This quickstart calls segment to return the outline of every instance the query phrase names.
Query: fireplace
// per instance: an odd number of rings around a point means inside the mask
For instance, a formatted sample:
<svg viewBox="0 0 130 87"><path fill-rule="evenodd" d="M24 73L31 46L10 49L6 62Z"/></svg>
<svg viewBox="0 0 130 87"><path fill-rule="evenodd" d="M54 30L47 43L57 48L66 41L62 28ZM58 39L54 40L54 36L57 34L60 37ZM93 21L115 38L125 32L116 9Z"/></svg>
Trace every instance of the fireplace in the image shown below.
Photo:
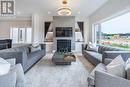
<svg viewBox="0 0 130 87"><path fill-rule="evenodd" d="M67 39L62 40L64 39L60 39L58 40L57 41L57 52L71 52L71 40L65 40Z"/></svg>

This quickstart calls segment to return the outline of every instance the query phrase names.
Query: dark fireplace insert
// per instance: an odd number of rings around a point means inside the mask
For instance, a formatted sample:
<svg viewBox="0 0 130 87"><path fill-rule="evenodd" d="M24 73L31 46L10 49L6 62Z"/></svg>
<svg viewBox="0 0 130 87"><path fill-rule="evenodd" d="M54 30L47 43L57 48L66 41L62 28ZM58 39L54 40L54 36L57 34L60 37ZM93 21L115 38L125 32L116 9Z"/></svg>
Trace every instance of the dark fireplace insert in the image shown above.
<svg viewBox="0 0 130 87"><path fill-rule="evenodd" d="M61 39L57 40L57 52L71 52L71 40L65 40L67 39L64 40Z"/></svg>

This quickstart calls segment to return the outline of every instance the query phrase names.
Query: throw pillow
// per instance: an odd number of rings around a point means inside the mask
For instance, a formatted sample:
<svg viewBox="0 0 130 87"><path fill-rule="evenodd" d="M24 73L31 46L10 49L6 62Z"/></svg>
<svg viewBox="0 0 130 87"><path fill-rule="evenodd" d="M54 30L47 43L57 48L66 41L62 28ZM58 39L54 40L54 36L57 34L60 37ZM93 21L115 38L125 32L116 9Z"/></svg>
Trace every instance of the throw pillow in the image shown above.
<svg viewBox="0 0 130 87"><path fill-rule="evenodd" d="M87 47L87 50L90 51L92 51L97 52L98 50L98 48L95 43L92 43L90 41Z"/></svg>
<svg viewBox="0 0 130 87"><path fill-rule="evenodd" d="M38 47L39 45L39 43L37 42L33 42L32 45L34 47Z"/></svg>
<svg viewBox="0 0 130 87"><path fill-rule="evenodd" d="M111 63L110 63L106 66L107 68L107 72L110 74L114 75L125 78L125 63L122 58L120 54L119 56L118 56L114 59L113 59Z"/></svg>
<svg viewBox="0 0 130 87"><path fill-rule="evenodd" d="M35 47L31 46L30 48L31 52L35 52L41 50L41 46L40 45Z"/></svg>
<svg viewBox="0 0 130 87"><path fill-rule="evenodd" d="M10 65L11 67L10 63L7 62L7 61L0 57L0 75L4 75L7 74L10 70Z"/></svg>

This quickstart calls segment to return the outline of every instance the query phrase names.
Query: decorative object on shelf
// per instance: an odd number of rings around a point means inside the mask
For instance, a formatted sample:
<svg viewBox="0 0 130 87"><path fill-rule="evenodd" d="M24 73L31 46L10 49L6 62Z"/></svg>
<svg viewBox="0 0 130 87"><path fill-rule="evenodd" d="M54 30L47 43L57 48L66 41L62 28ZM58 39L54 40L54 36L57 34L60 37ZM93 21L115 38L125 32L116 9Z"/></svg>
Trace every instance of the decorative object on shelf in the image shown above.
<svg viewBox="0 0 130 87"><path fill-rule="evenodd" d="M48 21L44 23L45 27L44 25L45 31L44 36L45 34L44 39L45 37L44 41L47 42L53 42L53 28L52 21Z"/></svg>
<svg viewBox="0 0 130 87"><path fill-rule="evenodd" d="M64 5L58 9L58 15L65 16L70 16L72 13L71 9L67 4L67 0L63 0L62 4Z"/></svg>

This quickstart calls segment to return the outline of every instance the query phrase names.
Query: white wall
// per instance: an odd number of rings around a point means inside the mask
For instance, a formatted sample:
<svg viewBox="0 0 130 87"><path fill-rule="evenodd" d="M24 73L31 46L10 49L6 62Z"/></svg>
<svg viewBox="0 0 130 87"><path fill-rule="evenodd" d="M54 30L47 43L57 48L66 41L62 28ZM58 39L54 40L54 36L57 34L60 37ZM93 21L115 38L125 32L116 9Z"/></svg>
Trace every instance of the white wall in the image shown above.
<svg viewBox="0 0 130 87"><path fill-rule="evenodd" d="M88 43L89 39L89 18L87 17L80 17L76 16L75 19L76 22L81 21L85 22L84 23L84 42L87 43ZM53 21L53 16L46 16L45 18L44 16L44 21ZM44 29L43 27L43 31L44 33Z"/></svg>
<svg viewBox="0 0 130 87"><path fill-rule="evenodd" d="M1 21L0 22L0 39L5 39L10 38L10 28L13 27L31 27L31 20L3 20Z"/></svg>
<svg viewBox="0 0 130 87"><path fill-rule="evenodd" d="M32 34L33 36L32 41L43 42L44 40L44 22L47 21L53 21L53 16L47 16L47 17L42 14L36 13L32 15L32 18L27 18L23 17L20 19L12 19L14 20L10 19L10 20L3 18L4 19L0 20L0 39L2 39L9 38L10 36L10 27L32 27L33 29L33 34ZM84 23L84 33L85 43L87 43L89 39L89 21L87 17L76 17L76 22L79 21L83 21Z"/></svg>
<svg viewBox="0 0 130 87"><path fill-rule="evenodd" d="M93 38L92 35L93 35L92 32L92 27L93 29L92 25L97 23L100 22L107 20L118 15L121 15L122 13L130 11L130 0L109 0L109 1L96 11L89 17L89 22L90 20L89 27L89 32L90 30L89 37L90 35L89 39L90 41L94 41L91 39Z"/></svg>
<svg viewBox="0 0 130 87"><path fill-rule="evenodd" d="M85 22L84 23L84 43L88 43L89 39L89 18L87 17L76 17L76 22L81 21Z"/></svg>
<svg viewBox="0 0 130 87"><path fill-rule="evenodd" d="M74 50L75 50L75 32L74 34L75 30L75 16L68 16L70 17L64 16L54 16L53 19L53 26L54 40L53 38L54 44L54 50L57 50L57 40L60 39L66 39L71 40L72 45L71 43L71 49ZM55 31L56 27L72 27L73 28L72 31L73 32L72 37L55 37L56 35L55 36L56 29Z"/></svg>

